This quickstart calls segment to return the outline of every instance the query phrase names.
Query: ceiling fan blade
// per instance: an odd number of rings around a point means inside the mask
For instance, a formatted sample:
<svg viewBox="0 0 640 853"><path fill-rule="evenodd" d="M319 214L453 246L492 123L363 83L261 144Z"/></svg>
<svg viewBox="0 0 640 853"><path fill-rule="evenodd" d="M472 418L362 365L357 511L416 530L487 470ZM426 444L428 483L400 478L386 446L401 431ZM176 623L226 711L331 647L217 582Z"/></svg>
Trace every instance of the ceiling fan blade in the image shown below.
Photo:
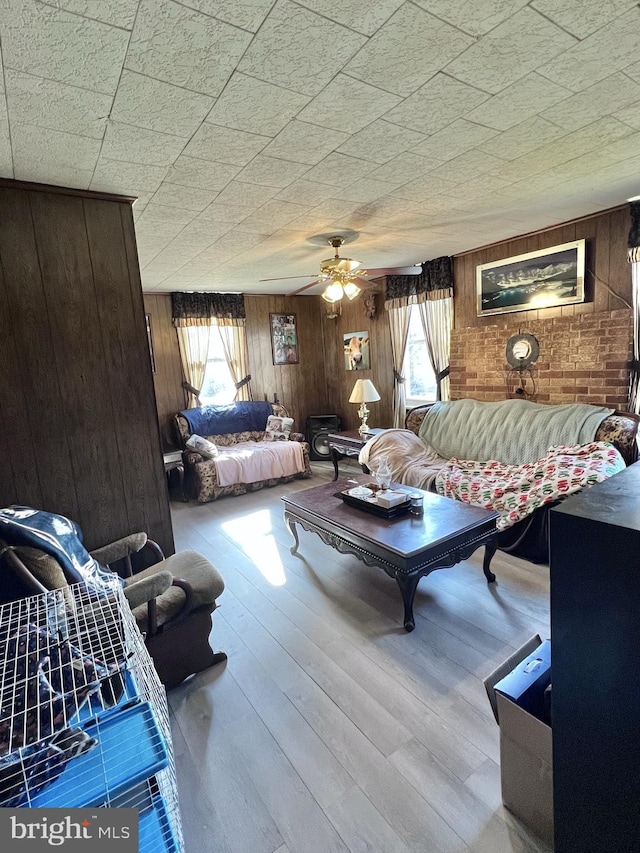
<svg viewBox="0 0 640 853"><path fill-rule="evenodd" d="M423 272L421 266L407 266L405 267L385 268L367 269L367 274L374 277L386 275L419 275Z"/></svg>
<svg viewBox="0 0 640 853"><path fill-rule="evenodd" d="M349 280L354 283L359 287L363 289L371 288L375 286L374 282L369 281L359 276L355 276Z"/></svg>
<svg viewBox="0 0 640 853"><path fill-rule="evenodd" d="M264 282L277 281L294 279L299 278L309 278L311 274L303 275L284 277L264 279L259 280L260 282Z"/></svg>
<svg viewBox="0 0 640 853"><path fill-rule="evenodd" d="M293 296L297 295L310 288L320 283L320 280L316 280L292 292L287 294L287 296Z"/></svg>

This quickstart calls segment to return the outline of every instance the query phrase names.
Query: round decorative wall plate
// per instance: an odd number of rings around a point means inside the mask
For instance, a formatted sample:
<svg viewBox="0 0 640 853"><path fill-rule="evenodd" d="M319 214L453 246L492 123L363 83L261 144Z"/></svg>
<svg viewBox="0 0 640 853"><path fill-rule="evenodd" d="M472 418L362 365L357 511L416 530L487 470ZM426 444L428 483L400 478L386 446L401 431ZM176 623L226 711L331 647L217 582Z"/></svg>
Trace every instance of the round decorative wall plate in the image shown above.
<svg viewBox="0 0 640 853"><path fill-rule="evenodd" d="M511 337L508 341L506 347L506 357L509 364L515 368L527 368L536 361L539 355L539 345L537 340L533 335L527 334L518 334Z"/></svg>

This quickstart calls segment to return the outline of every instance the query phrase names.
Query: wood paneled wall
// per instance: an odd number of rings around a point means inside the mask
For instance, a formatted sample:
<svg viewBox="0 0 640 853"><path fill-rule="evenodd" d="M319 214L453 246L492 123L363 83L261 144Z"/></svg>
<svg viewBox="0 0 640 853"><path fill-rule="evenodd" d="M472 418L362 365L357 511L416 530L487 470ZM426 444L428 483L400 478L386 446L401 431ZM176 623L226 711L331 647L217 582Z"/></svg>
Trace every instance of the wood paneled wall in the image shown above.
<svg viewBox="0 0 640 853"><path fill-rule="evenodd" d="M579 304L497 315L509 322L516 331L530 321L617 310L631 305L631 279L630 266L626 259L626 243L630 225L629 210L627 205L547 230L495 244L454 257L455 307L455 329L496 324L497 316L476 317L476 265L498 260L580 239L586 239L585 301Z"/></svg>
<svg viewBox="0 0 640 853"><path fill-rule="evenodd" d="M323 319L328 392L330 411L341 415L343 430L356 429L361 424L357 412L359 406L348 402L356 379L370 379L380 395L381 401L368 404L370 412L368 422L371 427L389 427L392 423L393 370L389 326L383 302L383 293L376 293L376 315L369 319L364 312L362 299L358 298L352 302L343 299L342 314L335 320ZM371 370L347 370L345 366L344 347L344 336L351 332L368 332ZM321 307L323 316L326 311Z"/></svg>
<svg viewBox="0 0 640 853"><path fill-rule="evenodd" d="M153 376L157 409L163 448L167 450L175 449L178 445L174 427L173 416L186 406L186 395L182 387L183 376L178 346L177 333L171 319L171 302L169 294L144 294L144 309L151 319L151 330L156 370Z"/></svg>
<svg viewBox="0 0 640 853"><path fill-rule="evenodd" d="M143 304L130 201L117 198L0 180L0 382L2 405L0 409L1 505L22 504L64 514L81 524L87 548L97 547L134 531L145 530L170 554L174 547L145 328Z"/></svg>

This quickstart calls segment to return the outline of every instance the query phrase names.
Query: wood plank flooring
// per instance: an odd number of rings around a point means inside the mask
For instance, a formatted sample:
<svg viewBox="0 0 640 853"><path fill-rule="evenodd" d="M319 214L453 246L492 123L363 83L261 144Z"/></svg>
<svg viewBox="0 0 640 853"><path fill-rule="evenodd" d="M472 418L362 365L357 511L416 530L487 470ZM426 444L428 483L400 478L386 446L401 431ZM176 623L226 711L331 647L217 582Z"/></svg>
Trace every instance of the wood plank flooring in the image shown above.
<svg viewBox="0 0 640 853"><path fill-rule="evenodd" d="M435 572L420 582L415 601L416 630L408 635L402 627L402 602L397 584L383 573L324 545L317 536L300 530L300 555L290 555L291 537L283 522L281 495L332 479L333 469L328 463L313 463L314 478L202 505L172 503L176 549L194 548L209 557L224 576L226 588L214 617L211 645L228 653L227 663L202 673L169 692L186 853L454 853L545 853L548 849L502 807L500 794L499 735L481 679L533 634L549 637L548 569L497 553L492 564L498 582L488 588L481 569L482 550L454 568ZM343 460L340 474L359 471L353 462Z"/></svg>

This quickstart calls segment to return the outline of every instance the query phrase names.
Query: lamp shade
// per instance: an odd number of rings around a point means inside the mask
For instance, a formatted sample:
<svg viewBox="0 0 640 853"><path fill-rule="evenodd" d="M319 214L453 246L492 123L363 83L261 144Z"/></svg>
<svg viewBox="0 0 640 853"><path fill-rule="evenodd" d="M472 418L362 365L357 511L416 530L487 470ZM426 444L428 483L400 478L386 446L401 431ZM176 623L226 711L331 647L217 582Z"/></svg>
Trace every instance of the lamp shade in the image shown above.
<svg viewBox="0 0 640 853"><path fill-rule="evenodd" d="M350 403L364 403L378 401L381 399L371 380L367 379L360 379L356 381L349 400Z"/></svg>

